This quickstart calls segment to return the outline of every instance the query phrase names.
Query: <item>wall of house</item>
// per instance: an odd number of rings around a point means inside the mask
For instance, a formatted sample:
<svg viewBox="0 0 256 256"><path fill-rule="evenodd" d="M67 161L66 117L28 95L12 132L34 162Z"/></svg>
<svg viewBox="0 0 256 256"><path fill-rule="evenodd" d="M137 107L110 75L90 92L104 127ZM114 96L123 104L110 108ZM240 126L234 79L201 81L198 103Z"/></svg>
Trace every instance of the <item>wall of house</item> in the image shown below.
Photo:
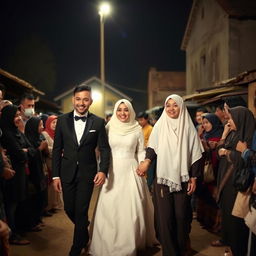
<svg viewBox="0 0 256 256"><path fill-rule="evenodd" d="M255 48L256 40L256 20L244 20L230 19L229 26L229 31L230 36L229 45L229 54L230 62L229 69L230 77L233 77L242 72L250 70L256 69L256 52Z"/></svg>
<svg viewBox="0 0 256 256"><path fill-rule="evenodd" d="M176 72L162 71L158 71L154 68L151 68L149 72L148 85L148 109L150 109L156 106L162 106L167 96L171 94L175 94L184 95L186 91L186 73L184 72Z"/></svg>
<svg viewBox="0 0 256 256"><path fill-rule="evenodd" d="M219 81L229 78L228 46L228 32L229 28L228 23L228 16L218 4L216 0L209 0L205 1L199 0L197 2L195 15L193 24L186 50L186 78L187 84L186 93L189 94L193 93L197 89L208 87Z"/></svg>

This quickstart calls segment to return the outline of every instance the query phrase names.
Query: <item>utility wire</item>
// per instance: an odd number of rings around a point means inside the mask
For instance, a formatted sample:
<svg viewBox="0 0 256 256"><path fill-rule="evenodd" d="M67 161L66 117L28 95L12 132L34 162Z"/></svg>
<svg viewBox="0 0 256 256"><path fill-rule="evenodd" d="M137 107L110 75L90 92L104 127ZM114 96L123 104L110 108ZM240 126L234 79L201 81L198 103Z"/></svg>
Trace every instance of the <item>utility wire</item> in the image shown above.
<svg viewBox="0 0 256 256"><path fill-rule="evenodd" d="M142 90L128 87L119 85L113 83L109 83L109 84L114 86L115 87L116 87L130 91L135 92L147 94L147 90Z"/></svg>

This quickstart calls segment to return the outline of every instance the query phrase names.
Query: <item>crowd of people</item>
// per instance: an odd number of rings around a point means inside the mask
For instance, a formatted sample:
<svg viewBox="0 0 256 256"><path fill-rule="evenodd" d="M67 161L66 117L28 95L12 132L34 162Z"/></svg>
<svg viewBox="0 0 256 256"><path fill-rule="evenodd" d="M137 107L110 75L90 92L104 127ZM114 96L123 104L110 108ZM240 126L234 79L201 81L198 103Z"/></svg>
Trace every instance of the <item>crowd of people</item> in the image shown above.
<svg viewBox="0 0 256 256"><path fill-rule="evenodd" d="M43 217L51 214L63 207L67 215L74 224L73 244L68 255L77 256L85 249L92 256L136 256L138 252L160 244L163 256L186 256L191 252L190 236L192 218L196 219L202 227L220 235L220 239L212 242L211 246L223 246L223 250L228 247L225 255L244 256L256 255L256 245L255 222L247 220L256 206L256 144L255 119L251 111L244 106L232 106L225 103L216 107L214 112L199 107L193 121L181 96L173 94L166 98L163 109L156 121L150 124L148 114L144 112L136 114L131 103L125 99L118 100L107 121L88 111L93 101L90 87L82 85L75 87L72 100L74 111L61 115L36 115L35 110L35 101L33 95L23 95L18 106L3 99L3 89L0 90L1 115L0 119L1 137L0 174L1 178L0 201L0 235L2 255L8 255L9 244L26 245L31 242L20 235L26 232L40 232L44 226ZM246 168L250 171L251 177L245 189L238 189L233 180ZM93 218L89 221L88 210L94 186L101 187Z"/></svg>
<svg viewBox="0 0 256 256"><path fill-rule="evenodd" d="M29 93L22 95L17 105L8 100L4 100L5 87L1 86L0 91L0 130L1 128L0 147L0 236L2 238L0 244L1 255L8 255L9 245L27 245L31 242L24 237L24 233L29 232L40 232L44 226L43 217L50 217L57 211L63 208L62 195L53 190L53 185L51 171L51 154L53 141L57 117L53 115L47 116L45 127L41 116L35 113L35 99L33 95Z"/></svg>
<svg viewBox="0 0 256 256"><path fill-rule="evenodd" d="M244 106L232 106L225 103L216 108L215 113L207 113L206 109L199 108L196 114L198 126L197 125L198 135L201 140L205 150L202 160L201 175L195 195L196 199L195 208L195 216L202 226L210 231L219 233L221 238L211 243L212 246L229 246L230 250L229 255L235 255L239 256L246 255L255 255L256 251L256 246L255 233L252 226L246 225L246 216L250 213L252 209L249 203L249 198L254 198L256 193L255 164L252 156L255 149L256 151L255 130L255 119L252 112ZM245 191L239 190L235 185L234 179L248 164L250 161L250 168L251 178ZM247 151L247 157L244 156Z"/></svg>

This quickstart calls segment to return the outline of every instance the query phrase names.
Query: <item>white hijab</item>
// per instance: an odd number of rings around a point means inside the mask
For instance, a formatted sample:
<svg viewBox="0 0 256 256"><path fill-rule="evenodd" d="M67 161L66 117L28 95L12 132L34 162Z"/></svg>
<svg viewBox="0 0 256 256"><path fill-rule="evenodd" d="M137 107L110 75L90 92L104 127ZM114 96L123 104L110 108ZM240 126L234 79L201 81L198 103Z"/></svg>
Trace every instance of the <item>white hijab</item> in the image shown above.
<svg viewBox="0 0 256 256"><path fill-rule="evenodd" d="M185 106L182 98L179 95L173 94L166 98L165 103L165 107L161 116L153 128L151 135L150 135L148 147L153 148L157 155L157 183L160 184L168 185L170 189L170 192L182 190L181 182L187 182L189 179L189 170L192 164L201 158L203 150L203 147L196 131L195 127ZM177 119L170 118L166 112L166 104L170 98L176 102L180 109L179 115Z"/></svg>
<svg viewBox="0 0 256 256"><path fill-rule="evenodd" d="M108 131L121 135L126 135L131 133L136 132L141 130L141 128L137 121L135 119L135 112L133 108L131 103L128 100L124 99L120 99L122 100L118 100L115 104L113 114L111 118L106 127ZM121 122L117 117L116 113L118 108L121 103L124 103L127 107L129 111L130 115L129 120L126 122Z"/></svg>

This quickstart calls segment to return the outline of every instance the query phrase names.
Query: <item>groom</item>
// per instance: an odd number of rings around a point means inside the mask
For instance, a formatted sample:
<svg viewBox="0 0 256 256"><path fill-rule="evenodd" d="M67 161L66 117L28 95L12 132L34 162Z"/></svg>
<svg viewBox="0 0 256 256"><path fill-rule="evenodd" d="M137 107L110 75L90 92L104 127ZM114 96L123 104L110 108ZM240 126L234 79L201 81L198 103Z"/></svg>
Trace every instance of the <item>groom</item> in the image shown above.
<svg viewBox="0 0 256 256"><path fill-rule="evenodd" d="M74 256L80 255L82 249L86 247L89 240L88 227L89 223L88 218L88 210L93 190L94 184L98 186L104 184L108 170L110 158L110 150L104 124L104 120L91 113L88 112L89 108L92 103L91 88L87 86L78 86L74 89L72 102L75 110L69 113L61 115L58 119L55 134L52 156L52 171L54 186L55 190L59 192L63 191L64 208L68 216L74 224L74 230L73 243L69 255ZM100 153L100 158L99 171L97 171L97 162L95 152L96 146Z"/></svg>

